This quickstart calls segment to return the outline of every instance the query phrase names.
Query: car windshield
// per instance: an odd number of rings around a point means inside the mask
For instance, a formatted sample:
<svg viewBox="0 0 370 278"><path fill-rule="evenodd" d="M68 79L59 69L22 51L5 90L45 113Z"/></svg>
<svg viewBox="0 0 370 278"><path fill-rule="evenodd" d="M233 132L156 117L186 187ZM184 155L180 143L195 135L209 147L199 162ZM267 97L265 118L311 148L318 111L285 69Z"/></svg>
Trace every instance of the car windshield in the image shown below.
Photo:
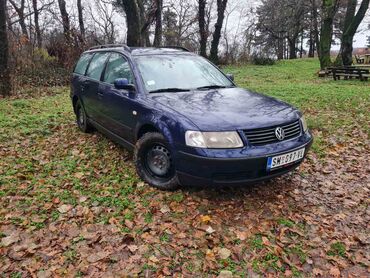
<svg viewBox="0 0 370 278"><path fill-rule="evenodd" d="M152 56L140 56L135 59L147 90L152 93L159 92L172 92L187 91L195 89L200 89L232 87L233 83L214 66L202 57L189 55L154 55Z"/></svg>

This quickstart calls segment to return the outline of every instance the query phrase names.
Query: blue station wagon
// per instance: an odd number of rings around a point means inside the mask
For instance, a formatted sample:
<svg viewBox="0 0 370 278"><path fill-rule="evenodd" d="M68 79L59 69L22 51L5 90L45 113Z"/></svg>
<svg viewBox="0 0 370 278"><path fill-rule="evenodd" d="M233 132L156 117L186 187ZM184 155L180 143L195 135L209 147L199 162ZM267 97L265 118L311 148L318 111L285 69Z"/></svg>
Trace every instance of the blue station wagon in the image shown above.
<svg viewBox="0 0 370 278"><path fill-rule="evenodd" d="M205 186L247 184L269 179L286 173L296 168L304 159L313 141L303 116L297 109L279 100L237 87L233 81L232 75L227 75L206 59L179 47L145 48L135 48L122 45L106 45L94 47L83 53L76 65L72 75L71 90L71 98L79 129L85 133L96 129L128 149L134 151L134 160L138 175L151 186L168 190L176 188L180 185L200 185Z"/></svg>

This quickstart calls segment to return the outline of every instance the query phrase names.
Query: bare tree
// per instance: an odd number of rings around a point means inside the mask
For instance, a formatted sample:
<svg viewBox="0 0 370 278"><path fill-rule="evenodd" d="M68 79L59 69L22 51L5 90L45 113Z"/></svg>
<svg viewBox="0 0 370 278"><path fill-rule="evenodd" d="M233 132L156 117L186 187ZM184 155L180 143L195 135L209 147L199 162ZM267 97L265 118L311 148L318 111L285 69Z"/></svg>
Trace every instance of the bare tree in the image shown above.
<svg viewBox="0 0 370 278"><path fill-rule="evenodd" d="M199 40L198 36L199 32L199 28L197 27L198 17L196 11L199 7L191 0L184 0L180 1L176 0L171 0L166 2L167 6L163 14L163 43L166 45L179 45L184 46L195 51L197 51L199 47Z"/></svg>
<svg viewBox="0 0 370 278"><path fill-rule="evenodd" d="M162 43L162 18L163 4L163 0L155 0L156 7L155 16L156 20L155 29L154 43L153 44L154 46L159 47Z"/></svg>
<svg viewBox="0 0 370 278"><path fill-rule="evenodd" d="M82 0L77 0L77 1L78 19L79 23L81 39L84 43L85 39L85 31L84 18L83 13ZM32 0L34 1L36 0Z"/></svg>
<svg viewBox="0 0 370 278"><path fill-rule="evenodd" d="M202 57L207 57L207 52L206 54L208 32L206 29L206 21L205 17L206 15L205 13L206 9L206 0L198 0L198 20L200 39L200 55L204 56Z"/></svg>
<svg viewBox="0 0 370 278"><path fill-rule="evenodd" d="M42 46L42 38L40 26L39 21L39 16L40 12L38 8L38 1L36 0L32 0L32 4L34 16L35 29L36 37L36 41L38 48L41 48Z"/></svg>
<svg viewBox="0 0 370 278"><path fill-rule="evenodd" d="M269 48L274 48L278 59L284 59L284 53L285 43L288 43L288 55L290 59L297 59L297 44L299 35L303 33L305 25L305 17L308 10L304 0L275 0L269 1L265 0L261 6L257 9L258 19L257 27L260 32L259 39L258 40L265 44Z"/></svg>
<svg viewBox="0 0 370 278"><path fill-rule="evenodd" d="M94 7L90 6L90 12L92 19L97 27L99 28L99 30L102 34L103 35L104 43L112 44L116 42L115 33L115 25L113 20L114 16L114 9L110 5L103 2L99 0L95 0L94 3Z"/></svg>
<svg viewBox="0 0 370 278"><path fill-rule="evenodd" d="M322 70L328 67L332 64L330 54L332 42L333 32L333 23L334 17L337 11L339 0L323 0L322 5L322 18L320 38L320 45L319 52L320 66Z"/></svg>
<svg viewBox="0 0 370 278"><path fill-rule="evenodd" d="M309 51L308 56L310 57L314 57L315 55L315 49L318 53L319 51L319 16L317 4L317 0L310 0L310 8L309 6L310 14L310 22L309 27L310 25L309 36Z"/></svg>
<svg viewBox="0 0 370 278"><path fill-rule="evenodd" d="M8 43L7 28L6 17L6 0L0 0L0 95L5 96L10 95L11 90L11 86L9 70L8 59L9 52Z"/></svg>
<svg viewBox="0 0 370 278"><path fill-rule="evenodd" d="M64 0L58 0L58 2L60 13L62 18L63 30L66 42L69 42L71 39L70 29L71 31L69 15L66 9L66 1Z"/></svg>
<svg viewBox="0 0 370 278"><path fill-rule="evenodd" d="M14 0L9 0L10 4L12 5L18 16L18 21L22 31L23 36L28 39L29 37L26 23L25 6L25 0L20 0L20 3L18 3Z"/></svg>
<svg viewBox="0 0 370 278"><path fill-rule="evenodd" d="M117 6L121 7L125 13L126 14L127 30L127 44L130 46L142 46L143 44L141 37L141 22L142 22L140 13L139 2L141 0L117 0L116 2Z"/></svg>
<svg viewBox="0 0 370 278"><path fill-rule="evenodd" d="M356 14L356 9L358 2L357 0L348 0L347 5L347 9L344 24L343 34L341 40L341 49L336 61L337 64L342 64L346 66L352 65L353 39L356 32L365 15L368 8L370 0L363 0Z"/></svg>
<svg viewBox="0 0 370 278"><path fill-rule="evenodd" d="M218 52L218 48L221 36L221 32L224 19L226 6L227 4L227 0L217 0L217 20L215 26L215 31L214 29L212 44L211 42L210 58L214 63L218 63L219 61Z"/></svg>

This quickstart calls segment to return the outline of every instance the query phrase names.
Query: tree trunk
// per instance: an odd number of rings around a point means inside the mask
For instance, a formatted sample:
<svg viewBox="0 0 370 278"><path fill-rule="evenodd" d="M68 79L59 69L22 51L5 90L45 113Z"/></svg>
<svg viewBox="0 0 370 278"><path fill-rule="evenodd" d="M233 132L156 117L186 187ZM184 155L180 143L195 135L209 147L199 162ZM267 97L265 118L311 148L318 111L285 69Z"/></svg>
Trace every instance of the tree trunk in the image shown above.
<svg viewBox="0 0 370 278"><path fill-rule="evenodd" d="M302 60L303 56L303 50L304 52L303 45L304 37L304 33L303 31L301 35L300 48L300 57Z"/></svg>
<svg viewBox="0 0 370 278"><path fill-rule="evenodd" d="M86 41L85 40L85 30L83 14L83 9L82 5L81 0L77 0L78 17L80 32L82 42Z"/></svg>
<svg viewBox="0 0 370 278"><path fill-rule="evenodd" d="M317 19L315 17L313 10L314 7L312 7L310 22L309 39L309 46L308 57L312 58L315 57L315 42L314 38L315 28L315 20L317 23Z"/></svg>
<svg viewBox="0 0 370 278"><path fill-rule="evenodd" d="M343 42L344 34L346 30L349 26L350 25L353 18L355 16L357 4L358 1L356 0L347 0L347 4L345 17L343 27L342 33L341 44L340 50L337 57L335 61L335 64L339 66L343 65L342 57L343 47Z"/></svg>
<svg viewBox="0 0 370 278"><path fill-rule="evenodd" d="M62 19L63 28L65 39L65 40L67 43L71 41L70 32L70 22L68 13L66 9L66 4L65 0L58 0L59 7Z"/></svg>
<svg viewBox="0 0 370 278"><path fill-rule="evenodd" d="M312 58L315 57L315 42L313 38L313 34L312 29L310 32L309 47L308 57Z"/></svg>
<svg viewBox="0 0 370 278"><path fill-rule="evenodd" d="M6 15L6 0L0 0L0 95L5 96L10 95L11 90L11 86L9 69L8 60L9 52L7 32Z"/></svg>
<svg viewBox="0 0 370 278"><path fill-rule="evenodd" d="M161 46L162 42L162 14L163 4L163 0L156 0L156 10L155 14L156 22L155 29L154 46L157 47Z"/></svg>
<svg viewBox="0 0 370 278"><path fill-rule="evenodd" d="M200 42L200 55L204 57L207 57L206 49L207 47L207 35L205 18L205 14L206 0L199 0L198 3L198 22L199 26Z"/></svg>
<svg viewBox="0 0 370 278"><path fill-rule="evenodd" d="M140 34L141 46L150 47L151 45L150 39L149 36L149 29L155 18L155 13L150 14L146 15L146 11L143 0L136 0L139 10L139 20L141 31L140 29Z"/></svg>
<svg viewBox="0 0 370 278"><path fill-rule="evenodd" d="M350 66L353 62L352 58L353 46L353 39L356 32L364 17L369 6L370 0L363 0L359 9L355 16L355 12L357 4L357 0L349 0L344 28L344 31L342 36L340 57L344 66Z"/></svg>
<svg viewBox="0 0 370 278"><path fill-rule="evenodd" d="M34 15L35 29L36 37L37 47L40 48L42 47L42 38L41 31L39 23L39 12L37 4L37 0L32 0L33 9Z"/></svg>
<svg viewBox="0 0 370 278"><path fill-rule="evenodd" d="M215 25L215 29L213 35L212 43L211 44L210 58L216 65L219 61L218 52L219 41L220 41L222 27L224 19L224 13L226 8L227 2L227 0L217 0L217 20Z"/></svg>
<svg viewBox="0 0 370 278"><path fill-rule="evenodd" d="M140 12L138 4L136 0L121 0L121 4L124 10L126 15L127 29L127 45L132 46L142 46L141 33L141 25Z"/></svg>
<svg viewBox="0 0 370 278"><path fill-rule="evenodd" d="M320 40L320 57L319 55L320 61L320 66L322 70L332 65L330 54L332 41L333 29L333 21L337 8L337 0L323 0L322 9L323 16L321 29Z"/></svg>
<svg viewBox="0 0 370 278"><path fill-rule="evenodd" d="M313 23L314 39L317 53L320 58L320 42L319 35L318 18L318 14L316 0L312 0L312 7Z"/></svg>
<svg viewBox="0 0 370 278"><path fill-rule="evenodd" d="M288 37L289 51L289 59L297 59L296 42L297 39L296 38L290 39Z"/></svg>
<svg viewBox="0 0 370 278"><path fill-rule="evenodd" d="M284 38L282 34L279 34L279 37L277 41L278 46L277 49L277 54L278 60L283 60L284 58Z"/></svg>

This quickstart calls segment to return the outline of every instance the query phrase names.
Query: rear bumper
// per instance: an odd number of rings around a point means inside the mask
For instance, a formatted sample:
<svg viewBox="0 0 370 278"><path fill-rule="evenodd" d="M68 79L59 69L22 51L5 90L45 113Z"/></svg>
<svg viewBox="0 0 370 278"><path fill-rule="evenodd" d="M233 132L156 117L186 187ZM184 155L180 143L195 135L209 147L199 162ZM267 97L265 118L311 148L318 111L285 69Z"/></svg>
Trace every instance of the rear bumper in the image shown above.
<svg viewBox="0 0 370 278"><path fill-rule="evenodd" d="M245 185L260 182L266 180L288 173L298 167L303 161L312 144L313 140L310 135L308 140L302 144L294 148L282 150L281 152L256 157L240 158L215 158L200 156L183 152L178 152L177 166L177 174L180 183L184 185L206 186L229 185ZM268 157L286 153L299 149L305 147L305 154L303 159L275 170L267 170L267 163Z"/></svg>

